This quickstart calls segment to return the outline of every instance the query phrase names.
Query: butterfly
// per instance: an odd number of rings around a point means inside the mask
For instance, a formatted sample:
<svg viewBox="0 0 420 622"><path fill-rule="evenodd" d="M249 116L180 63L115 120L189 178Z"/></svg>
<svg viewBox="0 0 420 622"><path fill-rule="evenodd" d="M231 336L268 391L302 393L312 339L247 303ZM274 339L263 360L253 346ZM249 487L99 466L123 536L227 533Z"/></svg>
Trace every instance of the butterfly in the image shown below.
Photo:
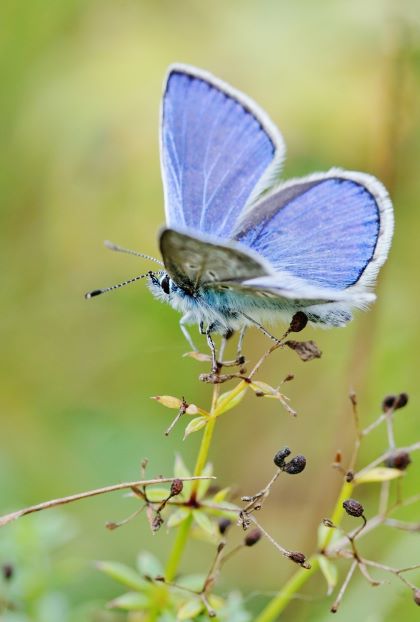
<svg viewBox="0 0 420 622"><path fill-rule="evenodd" d="M352 309L365 308L376 298L371 289L379 270L387 258L393 234L393 208L386 189L374 176L337 168L280 183L278 179L285 153L284 139L265 112L250 98L209 73L191 66L177 64L170 67L165 81L161 111L160 143L166 219L166 225L159 234L162 270L149 272L112 287L87 293L89 298L146 276L152 294L181 313L180 326L192 348L196 349L187 328L188 324L197 324L206 336L212 352L213 372L218 368L212 334L217 333L227 337L254 325L270 336L264 326L279 321L289 322L296 312L304 313L309 323L326 327L345 326L352 318ZM115 250L150 257L109 244Z"/></svg>

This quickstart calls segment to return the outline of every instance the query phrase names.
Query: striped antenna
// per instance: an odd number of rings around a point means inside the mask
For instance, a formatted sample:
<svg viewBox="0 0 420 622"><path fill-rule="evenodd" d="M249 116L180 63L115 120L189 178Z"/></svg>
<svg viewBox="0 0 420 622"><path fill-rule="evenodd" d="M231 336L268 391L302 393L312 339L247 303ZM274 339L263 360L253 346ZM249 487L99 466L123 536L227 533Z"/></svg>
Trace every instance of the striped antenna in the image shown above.
<svg viewBox="0 0 420 622"><path fill-rule="evenodd" d="M149 255L125 248L111 242L105 239L104 244L108 249L113 251L118 252L129 254L147 259L155 262L163 266L163 262Z"/></svg>
<svg viewBox="0 0 420 622"><path fill-rule="evenodd" d="M154 273L150 271L149 272L137 276L125 281L106 288L98 289L90 291L85 294L85 298L89 299L108 292L122 287L132 283L149 276L151 277L156 275L160 276L164 274L164 271L159 271Z"/></svg>

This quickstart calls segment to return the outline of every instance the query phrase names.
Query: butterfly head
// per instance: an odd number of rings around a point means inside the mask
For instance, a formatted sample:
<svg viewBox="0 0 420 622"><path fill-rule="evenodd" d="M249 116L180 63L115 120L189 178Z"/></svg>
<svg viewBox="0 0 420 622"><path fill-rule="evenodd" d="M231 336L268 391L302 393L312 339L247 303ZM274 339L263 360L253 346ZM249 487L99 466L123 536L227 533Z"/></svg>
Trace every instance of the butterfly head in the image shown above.
<svg viewBox="0 0 420 622"><path fill-rule="evenodd" d="M175 284L166 272L160 271L155 273L151 271L148 274L148 285L150 290L154 296L168 303L172 293L177 289Z"/></svg>

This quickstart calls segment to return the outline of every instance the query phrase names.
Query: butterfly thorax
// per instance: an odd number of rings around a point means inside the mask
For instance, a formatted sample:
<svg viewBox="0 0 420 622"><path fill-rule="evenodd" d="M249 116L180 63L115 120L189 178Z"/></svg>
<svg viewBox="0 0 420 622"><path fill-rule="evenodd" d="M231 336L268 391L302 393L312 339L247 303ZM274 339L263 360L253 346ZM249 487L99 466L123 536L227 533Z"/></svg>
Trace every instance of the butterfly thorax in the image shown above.
<svg viewBox="0 0 420 622"><path fill-rule="evenodd" d="M165 273L159 277L151 272L149 279L149 289L156 298L168 304L183 315L186 323L212 325L215 331L223 334L232 330L236 331L247 325L252 324L251 318L257 322L269 324L273 323L281 317L288 322L299 306L296 300L292 301L265 293L252 291L234 289L225 284L218 287L209 287L185 288L179 285ZM307 307L307 301L302 301L302 308Z"/></svg>

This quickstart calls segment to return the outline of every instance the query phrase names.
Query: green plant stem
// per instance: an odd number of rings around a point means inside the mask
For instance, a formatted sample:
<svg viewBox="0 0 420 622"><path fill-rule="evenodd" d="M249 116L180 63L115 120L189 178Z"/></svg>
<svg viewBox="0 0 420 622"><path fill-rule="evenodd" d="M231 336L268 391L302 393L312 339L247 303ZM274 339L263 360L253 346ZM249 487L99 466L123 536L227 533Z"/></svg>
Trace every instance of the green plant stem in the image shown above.
<svg viewBox="0 0 420 622"><path fill-rule="evenodd" d="M319 559L318 555L314 555L308 560L311 565L311 570L300 569L291 577L275 597L266 606L255 620L255 622L274 622L287 606L301 588L308 580L319 568ZM345 511L342 504L347 499L351 496L354 486L352 482L343 482L331 519L336 528L340 525ZM320 542L320 551L325 550L330 543L335 530L330 528L326 531L324 539Z"/></svg>
<svg viewBox="0 0 420 622"><path fill-rule="evenodd" d="M179 527L173 546L166 565L165 577L167 581L171 581L175 578L189 535L193 520L192 521L192 513ZM216 421L217 414L216 407L217 400L219 393L219 385L214 385L212 400L212 404L209 416L209 420L204 430L197 458L194 473L201 473L206 465L210 448ZM198 487L193 484L191 495L193 499L197 492Z"/></svg>
<svg viewBox="0 0 420 622"><path fill-rule="evenodd" d="M165 576L166 581L171 581L175 578L177 571L189 534L193 519L191 513L184 522L182 522L178 529L173 546L166 565Z"/></svg>
<svg viewBox="0 0 420 622"><path fill-rule="evenodd" d="M255 620L255 622L273 622L277 617L286 607L294 596L312 575L318 570L319 566L318 558L315 556L309 560L312 567L308 570L300 568L286 583L282 589L268 604Z"/></svg>
<svg viewBox="0 0 420 622"><path fill-rule="evenodd" d="M216 422L216 417L213 410L210 413L209 421L205 427L200 446L199 452L198 454L194 471L194 474L200 473L201 474L207 462ZM192 495L196 494L198 487L193 483L192 490Z"/></svg>

